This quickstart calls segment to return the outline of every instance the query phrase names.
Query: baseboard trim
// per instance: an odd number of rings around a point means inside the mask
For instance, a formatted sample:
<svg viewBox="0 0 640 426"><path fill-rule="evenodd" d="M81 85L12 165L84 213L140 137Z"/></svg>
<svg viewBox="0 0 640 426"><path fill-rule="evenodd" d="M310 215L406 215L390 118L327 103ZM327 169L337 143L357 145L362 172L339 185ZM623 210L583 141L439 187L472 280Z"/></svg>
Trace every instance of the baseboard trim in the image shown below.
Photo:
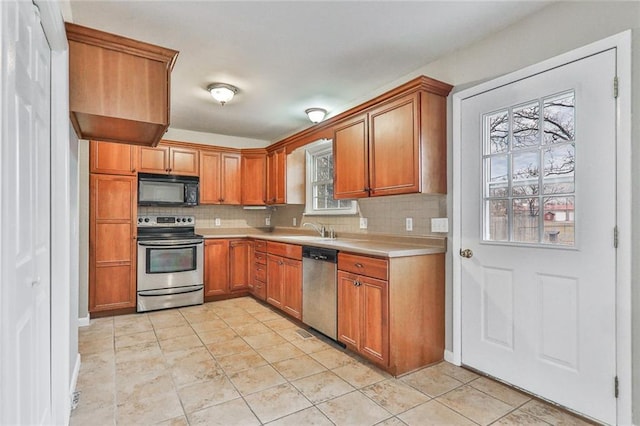
<svg viewBox="0 0 640 426"><path fill-rule="evenodd" d="M88 315L85 317L78 318L78 326L81 327L89 326L90 324L90 316Z"/></svg>
<svg viewBox="0 0 640 426"><path fill-rule="evenodd" d="M452 351L446 350L444 352L444 360L455 365L459 365L456 361L455 357Z"/></svg>

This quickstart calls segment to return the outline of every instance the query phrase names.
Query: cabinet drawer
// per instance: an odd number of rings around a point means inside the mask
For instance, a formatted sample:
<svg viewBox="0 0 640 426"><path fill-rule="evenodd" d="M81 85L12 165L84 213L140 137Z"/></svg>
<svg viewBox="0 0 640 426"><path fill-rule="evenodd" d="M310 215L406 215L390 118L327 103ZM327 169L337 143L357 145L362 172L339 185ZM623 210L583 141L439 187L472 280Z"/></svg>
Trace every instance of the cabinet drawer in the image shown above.
<svg viewBox="0 0 640 426"><path fill-rule="evenodd" d="M255 264L254 267L254 275L255 281L262 282L262 283L266 282L266 265L262 264Z"/></svg>
<svg viewBox="0 0 640 426"><path fill-rule="evenodd" d="M375 258L351 254L339 252L338 257L338 269L344 271L350 272L355 274L362 275L383 280L388 280L388 263L386 259Z"/></svg>
<svg viewBox="0 0 640 426"><path fill-rule="evenodd" d="M266 254L267 253L255 251L257 252L254 252L254 263L259 264L266 264L266 260L267 256Z"/></svg>
<svg viewBox="0 0 640 426"><path fill-rule="evenodd" d="M267 246L267 242L263 240L255 240L254 243L254 248L256 252L266 252Z"/></svg>
<svg viewBox="0 0 640 426"><path fill-rule="evenodd" d="M273 255L295 259L300 260L302 259L302 246L283 243L273 242L269 241L267 244L267 252Z"/></svg>

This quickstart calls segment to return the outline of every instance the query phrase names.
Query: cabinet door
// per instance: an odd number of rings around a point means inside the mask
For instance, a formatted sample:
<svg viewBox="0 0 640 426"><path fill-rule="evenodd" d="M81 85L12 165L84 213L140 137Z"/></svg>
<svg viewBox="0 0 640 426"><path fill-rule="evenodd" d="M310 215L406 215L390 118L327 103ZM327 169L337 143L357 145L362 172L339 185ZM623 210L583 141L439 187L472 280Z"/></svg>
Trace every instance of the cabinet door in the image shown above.
<svg viewBox="0 0 640 426"><path fill-rule="evenodd" d="M139 172L152 173L167 174L170 172L169 159L169 147L165 146L161 146L157 147L139 147L138 155L139 159Z"/></svg>
<svg viewBox="0 0 640 426"><path fill-rule="evenodd" d="M241 158L240 154L230 153L222 153L222 172L220 177L221 183L221 203L228 205L237 205L241 204Z"/></svg>
<svg viewBox="0 0 640 426"><path fill-rule="evenodd" d="M282 309L282 287L283 267L284 263L283 258L271 255L267 255L267 282L266 301L271 304L281 309Z"/></svg>
<svg viewBox="0 0 640 426"><path fill-rule="evenodd" d="M229 294L229 241L224 239L205 239L204 260L204 296L210 296Z"/></svg>
<svg viewBox="0 0 640 426"><path fill-rule="evenodd" d="M90 141L90 172L95 173L125 175L135 175L137 170L137 148L127 144L96 141Z"/></svg>
<svg viewBox="0 0 640 426"><path fill-rule="evenodd" d="M286 153L284 148L267 155L267 173L268 177L267 182L267 196L268 204L284 204L286 201Z"/></svg>
<svg viewBox="0 0 640 426"><path fill-rule="evenodd" d="M230 291L245 290L249 287L250 279L250 242L246 240L232 240L229 244L229 260L230 276L229 285Z"/></svg>
<svg viewBox="0 0 640 426"><path fill-rule="evenodd" d="M420 192L420 172L419 109L419 94L414 94L389 103L375 109L369 113L369 156L370 196L377 196Z"/></svg>
<svg viewBox="0 0 640 426"><path fill-rule="evenodd" d="M219 204L221 199L220 185L221 163L221 152L202 150L200 153L200 183L199 187L200 193L200 204Z"/></svg>
<svg viewBox="0 0 640 426"><path fill-rule="evenodd" d="M266 155L262 154L246 154L242 156L242 170L241 174L242 188L242 194L241 199L243 205L264 205L266 202Z"/></svg>
<svg viewBox="0 0 640 426"><path fill-rule="evenodd" d="M388 282L367 277L359 277L358 280L360 284L357 288L360 293L360 298L362 317L361 338L359 350L361 354L375 362L384 365L388 365L389 355L389 333Z"/></svg>
<svg viewBox="0 0 640 426"><path fill-rule="evenodd" d="M357 275L345 272L339 270L337 274L338 300L338 340L348 346L353 350L357 351L360 343L361 327L360 293L357 286Z"/></svg>
<svg viewBox="0 0 640 426"><path fill-rule="evenodd" d="M298 260L284 259L283 272L283 281L282 307L285 312L297 319L302 319L302 262Z"/></svg>
<svg viewBox="0 0 640 426"><path fill-rule="evenodd" d="M89 288L89 312L93 312L136 307L136 221L136 177L90 174L90 181Z"/></svg>
<svg viewBox="0 0 640 426"><path fill-rule="evenodd" d="M346 199L369 197L369 180L368 173L369 167L367 137L367 115L363 114L340 124L335 128L333 142L334 172L334 199Z"/></svg>
<svg viewBox="0 0 640 426"><path fill-rule="evenodd" d="M195 176L199 176L199 151L195 149L171 146L169 150L169 173L177 175Z"/></svg>

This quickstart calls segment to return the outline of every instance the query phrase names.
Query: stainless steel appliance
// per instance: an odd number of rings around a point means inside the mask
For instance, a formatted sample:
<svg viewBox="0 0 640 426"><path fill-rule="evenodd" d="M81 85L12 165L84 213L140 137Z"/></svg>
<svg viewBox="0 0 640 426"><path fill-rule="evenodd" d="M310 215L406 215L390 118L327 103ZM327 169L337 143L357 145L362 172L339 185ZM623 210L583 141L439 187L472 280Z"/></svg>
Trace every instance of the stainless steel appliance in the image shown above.
<svg viewBox="0 0 640 426"><path fill-rule="evenodd" d="M203 252L204 240L202 236L195 234L195 218L191 216L139 216L137 237L138 241L137 262L137 311L141 312L203 303L204 290L203 279Z"/></svg>
<svg viewBox="0 0 640 426"><path fill-rule="evenodd" d="M307 246L303 246L302 250L303 276L303 298L302 319L304 323L334 340L337 340L337 254L336 250Z"/></svg>
<svg viewBox="0 0 640 426"><path fill-rule="evenodd" d="M198 205L199 199L199 177L140 173L138 175L138 205L145 206L194 206Z"/></svg>

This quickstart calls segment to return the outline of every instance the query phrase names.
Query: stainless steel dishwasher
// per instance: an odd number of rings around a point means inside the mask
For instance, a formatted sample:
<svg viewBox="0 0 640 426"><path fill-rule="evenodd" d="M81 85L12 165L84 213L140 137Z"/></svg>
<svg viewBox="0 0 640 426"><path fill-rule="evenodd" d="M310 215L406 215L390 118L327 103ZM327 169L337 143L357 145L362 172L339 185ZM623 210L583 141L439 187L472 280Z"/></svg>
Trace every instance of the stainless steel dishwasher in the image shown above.
<svg viewBox="0 0 640 426"><path fill-rule="evenodd" d="M303 246L302 250L303 276L303 298L302 321L306 324L334 340L337 339L337 250L307 246Z"/></svg>

